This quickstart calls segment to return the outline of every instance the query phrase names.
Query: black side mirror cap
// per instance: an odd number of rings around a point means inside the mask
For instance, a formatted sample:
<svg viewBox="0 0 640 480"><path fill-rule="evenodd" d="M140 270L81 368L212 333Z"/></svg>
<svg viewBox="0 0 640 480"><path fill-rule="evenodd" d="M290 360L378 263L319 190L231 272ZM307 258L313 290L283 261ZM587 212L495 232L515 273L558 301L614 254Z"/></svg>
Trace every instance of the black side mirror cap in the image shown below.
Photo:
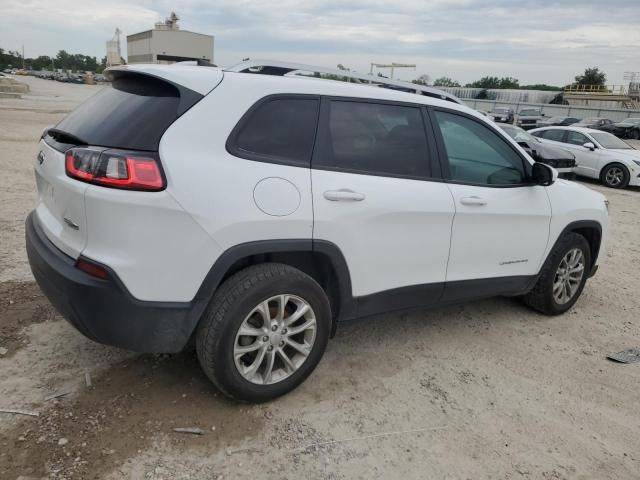
<svg viewBox="0 0 640 480"><path fill-rule="evenodd" d="M548 186L552 185L555 181L557 177L557 172L550 166L540 162L534 162L532 169L532 182L536 185L544 186Z"/></svg>

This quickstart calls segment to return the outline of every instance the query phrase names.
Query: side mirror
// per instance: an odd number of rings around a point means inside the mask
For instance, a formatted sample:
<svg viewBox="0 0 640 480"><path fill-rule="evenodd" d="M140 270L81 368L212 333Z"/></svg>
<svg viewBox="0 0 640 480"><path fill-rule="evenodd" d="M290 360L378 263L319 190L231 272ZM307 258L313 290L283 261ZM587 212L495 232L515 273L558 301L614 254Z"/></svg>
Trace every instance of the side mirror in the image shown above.
<svg viewBox="0 0 640 480"><path fill-rule="evenodd" d="M558 171L546 164L539 162L534 162L532 170L532 180L534 184L542 186L550 186L557 180L558 176Z"/></svg>
<svg viewBox="0 0 640 480"><path fill-rule="evenodd" d="M594 151L596 147L595 146L592 142L587 142L583 144L583 147L588 149L592 151Z"/></svg>

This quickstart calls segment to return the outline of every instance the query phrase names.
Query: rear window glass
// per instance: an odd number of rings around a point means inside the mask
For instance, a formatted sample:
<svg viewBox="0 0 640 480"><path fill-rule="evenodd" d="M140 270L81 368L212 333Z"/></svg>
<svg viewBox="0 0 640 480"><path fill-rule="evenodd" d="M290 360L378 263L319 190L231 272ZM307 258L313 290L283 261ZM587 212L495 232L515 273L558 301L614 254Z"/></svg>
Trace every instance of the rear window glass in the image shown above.
<svg viewBox="0 0 640 480"><path fill-rule="evenodd" d="M309 166L316 132L319 102L318 98L292 97L282 97L267 100L256 107L242 120L232 138L235 137L229 146L232 153L244 158L267 161L284 162Z"/></svg>
<svg viewBox="0 0 640 480"><path fill-rule="evenodd" d="M328 124L325 129L325 141L322 146L323 151L314 166L385 176L429 177L429 168L428 145L421 110L416 107L350 101L331 101L329 105Z"/></svg>
<svg viewBox="0 0 640 480"><path fill-rule="evenodd" d="M128 75L114 79L111 87L105 87L78 107L60 122L55 128L76 137L89 145L127 149L157 151L160 139L165 131L177 119L180 100L180 94L177 88L163 81L150 77L138 75Z"/></svg>

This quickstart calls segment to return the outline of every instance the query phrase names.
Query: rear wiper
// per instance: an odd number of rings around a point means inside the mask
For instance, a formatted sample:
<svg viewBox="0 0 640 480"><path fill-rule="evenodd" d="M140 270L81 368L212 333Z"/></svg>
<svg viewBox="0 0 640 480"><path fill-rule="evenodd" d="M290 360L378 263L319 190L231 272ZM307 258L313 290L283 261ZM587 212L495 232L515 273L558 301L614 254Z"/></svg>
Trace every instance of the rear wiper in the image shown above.
<svg viewBox="0 0 640 480"><path fill-rule="evenodd" d="M88 145L88 142L74 135L55 128L50 128L44 133L51 135L53 138L62 143L66 143L78 145Z"/></svg>

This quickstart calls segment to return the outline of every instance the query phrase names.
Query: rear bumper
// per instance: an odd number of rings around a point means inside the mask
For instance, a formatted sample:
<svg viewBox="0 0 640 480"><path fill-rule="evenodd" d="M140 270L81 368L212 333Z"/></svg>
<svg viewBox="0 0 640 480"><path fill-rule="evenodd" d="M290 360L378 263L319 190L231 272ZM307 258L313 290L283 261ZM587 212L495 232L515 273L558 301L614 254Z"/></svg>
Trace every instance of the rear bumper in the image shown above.
<svg viewBox="0 0 640 480"><path fill-rule="evenodd" d="M105 280L97 279L75 268L75 261L55 247L46 237L32 212L26 220L26 246L30 266L38 285L53 305L77 330L90 339L104 344L144 353L172 353L181 351L187 343L206 305L204 301L182 302L157 302L141 301L132 297L115 273L105 266L110 276Z"/></svg>

